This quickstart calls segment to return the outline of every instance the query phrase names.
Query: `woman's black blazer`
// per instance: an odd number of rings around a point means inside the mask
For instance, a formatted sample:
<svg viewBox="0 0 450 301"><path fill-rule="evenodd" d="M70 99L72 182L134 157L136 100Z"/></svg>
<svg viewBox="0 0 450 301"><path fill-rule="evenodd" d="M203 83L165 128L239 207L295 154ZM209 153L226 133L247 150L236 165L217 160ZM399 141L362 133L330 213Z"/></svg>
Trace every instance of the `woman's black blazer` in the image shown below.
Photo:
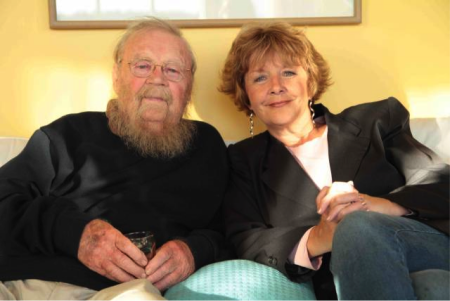
<svg viewBox="0 0 450 301"><path fill-rule="evenodd" d="M332 114L322 105L315 105L316 115L324 115L328 129L329 159L333 181L352 181L359 192L388 199L414 211L417 215L413 218L449 234L449 166L445 164L430 150L412 137L409 124L409 113L397 99L390 98L385 100L351 107L336 115ZM319 189L283 145L266 131L253 138L249 138L229 147L229 156L232 168L231 182L227 194L225 204L225 212L227 223L227 235L240 258L252 260L275 268L287 275L293 280L300 282L311 279L314 274L311 270L287 263L287 258L295 245L307 230L320 221L315 202Z"/></svg>

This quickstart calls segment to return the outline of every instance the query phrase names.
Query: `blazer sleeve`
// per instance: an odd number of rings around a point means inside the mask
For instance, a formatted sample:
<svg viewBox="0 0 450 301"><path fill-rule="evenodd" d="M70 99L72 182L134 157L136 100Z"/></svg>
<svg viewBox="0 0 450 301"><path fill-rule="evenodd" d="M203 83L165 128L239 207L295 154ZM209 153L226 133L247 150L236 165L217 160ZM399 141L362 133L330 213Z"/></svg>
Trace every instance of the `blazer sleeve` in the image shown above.
<svg viewBox="0 0 450 301"><path fill-rule="evenodd" d="M259 188L257 167L251 166L254 162L250 163L248 158L238 147L231 145L228 149L231 167L231 177L225 200L225 216L227 228L227 237L231 242L239 258L250 260L275 268L296 282L304 282L310 280L315 273L313 270L288 263L287 259L290 253L299 240L310 227L305 225L301 226L293 225L280 227L271 225L266 211L267 209Z"/></svg>
<svg viewBox="0 0 450 301"><path fill-rule="evenodd" d="M386 157L404 176L405 180L405 185L396 189L383 197L399 204L406 208L413 210L416 214L416 218L424 220L433 220L446 221L447 226L443 230L448 233L449 205L449 166L442 161L436 154L413 138L410 128L408 111L396 100L392 100L388 101L389 107L389 129L385 136L384 141Z"/></svg>
<svg viewBox="0 0 450 301"><path fill-rule="evenodd" d="M40 254L51 255L64 253L76 257L80 237L85 225L90 219L83 215L69 200L52 195L52 184L57 176L55 168L58 164L58 160L49 138L42 130L38 130L33 135L23 151L17 156L0 168L0 255L8 255L17 256L33 254Z"/></svg>

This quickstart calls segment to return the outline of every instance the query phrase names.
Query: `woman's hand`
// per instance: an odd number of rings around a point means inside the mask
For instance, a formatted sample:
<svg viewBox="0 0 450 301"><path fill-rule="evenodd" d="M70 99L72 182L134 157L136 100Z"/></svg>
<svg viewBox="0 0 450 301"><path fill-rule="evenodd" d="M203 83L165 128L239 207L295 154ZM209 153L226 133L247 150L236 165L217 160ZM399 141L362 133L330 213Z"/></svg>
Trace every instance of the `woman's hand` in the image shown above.
<svg viewBox="0 0 450 301"><path fill-rule="evenodd" d="M322 195L319 194L316 201L319 209L319 214L325 213L327 216L327 220L339 223L347 214L356 211L370 211L395 216L402 216L410 212L403 207L387 199L372 196L365 194L360 194L353 186L353 182L335 182L328 189L327 193L327 186L321 191L324 195L320 201L319 197Z"/></svg>
<svg viewBox="0 0 450 301"><path fill-rule="evenodd" d="M364 194L360 194L354 187L352 181L348 182L335 182L329 187L324 187L319 193L316 199L316 203L321 219L318 225L312 228L307 244L308 251L310 257L318 256L331 251L334 233L337 224L347 215L356 211L371 211L394 216L401 216L407 214L408 210L403 207L384 198L374 197Z"/></svg>
<svg viewBox="0 0 450 301"><path fill-rule="evenodd" d="M366 204L363 199L353 185L352 181L348 182L335 182L329 187L324 187L316 198L316 202L319 214L326 215L327 221L339 222L346 215L352 212L362 210L366 210Z"/></svg>
<svg viewBox="0 0 450 301"><path fill-rule="evenodd" d="M326 215L322 215L319 224L312 228L307 242L307 248L309 257L312 258L323 254L331 251L333 239L334 234L337 223L335 222L328 221Z"/></svg>
<svg viewBox="0 0 450 301"><path fill-rule="evenodd" d="M316 204L318 209L318 213L321 214L321 219L318 225L312 228L308 241L307 246L309 254L312 257L318 256L331 251L334 232L337 225L344 216L352 212L360 210L365 210L366 203L363 202L358 192L353 186L352 182L335 182L329 187L324 187L319 193L316 199Z"/></svg>
<svg viewBox="0 0 450 301"><path fill-rule="evenodd" d="M375 197L368 195L364 194L360 194L361 200L363 202L366 204L367 211L371 211L380 213L393 216L402 216L407 214L410 212L406 208L402 207L402 206L383 198Z"/></svg>

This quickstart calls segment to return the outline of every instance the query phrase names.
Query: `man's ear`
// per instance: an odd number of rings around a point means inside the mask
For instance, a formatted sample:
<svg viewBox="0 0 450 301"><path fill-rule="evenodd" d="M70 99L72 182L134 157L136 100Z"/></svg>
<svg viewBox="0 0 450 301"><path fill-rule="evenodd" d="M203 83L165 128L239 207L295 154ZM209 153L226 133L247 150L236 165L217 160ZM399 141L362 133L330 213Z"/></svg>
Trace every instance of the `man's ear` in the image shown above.
<svg viewBox="0 0 450 301"><path fill-rule="evenodd" d="M117 63L115 63L113 67L112 77L113 81L113 88L116 94L118 93L119 85L119 79L120 75L119 74L120 72L119 67Z"/></svg>

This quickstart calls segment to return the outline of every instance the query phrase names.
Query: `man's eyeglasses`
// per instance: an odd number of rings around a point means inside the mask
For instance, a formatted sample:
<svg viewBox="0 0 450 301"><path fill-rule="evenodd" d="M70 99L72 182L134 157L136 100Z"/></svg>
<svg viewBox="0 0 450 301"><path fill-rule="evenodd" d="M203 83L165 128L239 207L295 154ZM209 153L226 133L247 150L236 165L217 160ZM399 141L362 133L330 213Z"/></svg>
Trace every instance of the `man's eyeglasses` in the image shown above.
<svg viewBox="0 0 450 301"><path fill-rule="evenodd" d="M145 60L139 60L137 61L128 63L131 73L135 76L141 78L145 78L149 76L154 71L157 66L161 67L161 70L164 76L167 80L176 82L181 81L184 77L184 71L190 71L190 69L183 69L182 66L176 63L168 63L161 65L155 64L149 61Z"/></svg>

